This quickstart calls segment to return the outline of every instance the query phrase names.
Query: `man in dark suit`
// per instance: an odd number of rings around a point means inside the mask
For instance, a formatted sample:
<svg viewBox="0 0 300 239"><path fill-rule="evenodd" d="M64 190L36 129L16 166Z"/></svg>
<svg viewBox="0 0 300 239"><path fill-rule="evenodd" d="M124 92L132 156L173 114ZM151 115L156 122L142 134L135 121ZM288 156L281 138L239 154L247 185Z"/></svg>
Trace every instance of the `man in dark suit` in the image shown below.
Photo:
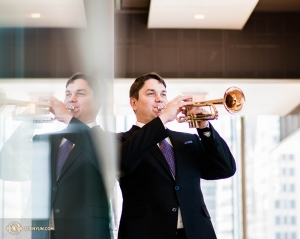
<svg viewBox="0 0 300 239"><path fill-rule="evenodd" d="M51 226L56 229L50 232L51 239L111 239L110 228L109 203L106 191L101 162L97 150L94 146L98 144L101 137L105 137L106 133L96 124L96 118L100 105L100 99L96 90L99 85L89 77L81 73L77 73L70 78L66 85L65 98L64 103L52 96L46 98L44 103L50 110L58 121L63 122L67 125L66 129L56 133L37 135L33 136L33 148L34 154L32 176L32 190L34 191L32 197L33 215L32 226L38 227L42 226L44 227ZM50 168L48 183L43 175L37 173L43 168L37 168L41 161L48 161ZM49 200L50 206L40 200L38 187L46 189L44 193L49 195ZM40 239L49 237L49 233L42 231L32 231L32 238ZM49 218L36 218L35 215L42 215L39 210L51 211ZM46 146L49 148L48 152L39 146ZM34 209L37 205L38 209Z"/></svg>
<svg viewBox="0 0 300 239"><path fill-rule="evenodd" d="M130 91L130 103L136 115L137 123L128 131L124 133L119 133L118 138L121 147L120 154L121 175L119 180L123 198L123 206L119 230L119 239L177 239L181 238L196 239L212 239L216 237L202 194L200 184L200 178L208 180L222 179L233 176L236 170L235 161L227 145L208 121L202 121L197 135L172 131L165 128L166 123L174 120L180 112L185 113L184 106L190 104L191 96L178 96L168 103L165 82L157 73L150 73L138 77L132 85ZM206 111L198 107L192 109L189 113L200 114ZM165 110L160 110L160 106L165 106Z"/></svg>

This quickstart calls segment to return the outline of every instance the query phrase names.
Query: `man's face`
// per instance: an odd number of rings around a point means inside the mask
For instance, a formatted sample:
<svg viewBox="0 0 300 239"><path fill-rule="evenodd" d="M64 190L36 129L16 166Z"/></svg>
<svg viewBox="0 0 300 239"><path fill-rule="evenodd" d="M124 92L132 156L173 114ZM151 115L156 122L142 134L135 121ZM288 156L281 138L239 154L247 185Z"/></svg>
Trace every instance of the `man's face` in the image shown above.
<svg viewBox="0 0 300 239"><path fill-rule="evenodd" d="M166 89L163 84L161 84L158 80L152 79L148 79L150 80L146 80L142 88L140 89L139 94L139 99L130 98L130 103L132 107L136 114L137 120L138 121L145 124L149 122L160 115L163 112L158 110L158 106L163 106L167 104L168 103L166 93Z"/></svg>
<svg viewBox="0 0 300 239"><path fill-rule="evenodd" d="M92 89L91 89L86 81L82 79L76 79L66 87L64 104L67 106L73 106L75 110L69 110L69 113L84 123L88 124L89 123L94 122L98 111L98 108L96 100L94 98L94 93Z"/></svg>

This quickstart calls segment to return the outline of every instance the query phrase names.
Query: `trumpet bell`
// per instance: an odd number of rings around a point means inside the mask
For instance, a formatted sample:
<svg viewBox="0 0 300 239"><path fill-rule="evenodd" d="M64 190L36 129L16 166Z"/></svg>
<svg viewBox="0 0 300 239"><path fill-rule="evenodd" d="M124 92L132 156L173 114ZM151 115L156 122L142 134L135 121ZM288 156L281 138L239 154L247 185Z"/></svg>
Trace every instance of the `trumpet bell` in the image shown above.
<svg viewBox="0 0 300 239"><path fill-rule="evenodd" d="M224 106L227 111L232 114L236 114L240 112L243 108L245 104L245 98L244 94L241 89L237 88L239 87L232 87L228 88L225 92L224 96L223 101Z"/></svg>
<svg viewBox="0 0 300 239"><path fill-rule="evenodd" d="M189 105L186 106L186 110L187 112L193 107L204 107L208 106L209 107L211 112L207 114L188 114L185 116L181 116L177 118L178 123L188 122L191 129L192 128L199 128L200 124L201 121L218 119L218 112L215 106L215 105L219 104L223 104L226 110L231 114L236 114L240 112L243 108L245 104L245 97L242 91L237 87L234 86L227 89L224 94L224 97L220 99L211 100L199 102L194 102L193 104Z"/></svg>

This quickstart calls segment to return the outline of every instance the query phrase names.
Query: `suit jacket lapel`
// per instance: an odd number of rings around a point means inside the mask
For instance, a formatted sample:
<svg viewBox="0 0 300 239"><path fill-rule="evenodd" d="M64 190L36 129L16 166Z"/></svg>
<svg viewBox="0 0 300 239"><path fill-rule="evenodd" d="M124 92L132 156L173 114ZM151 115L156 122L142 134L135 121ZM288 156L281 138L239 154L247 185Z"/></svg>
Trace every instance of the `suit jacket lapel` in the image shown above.
<svg viewBox="0 0 300 239"><path fill-rule="evenodd" d="M154 156L163 167L173 180L173 176L170 170L170 168L163 154L157 145L150 150L150 153ZM131 134L132 134L136 131L140 129L140 127L133 125L131 129L127 132Z"/></svg>

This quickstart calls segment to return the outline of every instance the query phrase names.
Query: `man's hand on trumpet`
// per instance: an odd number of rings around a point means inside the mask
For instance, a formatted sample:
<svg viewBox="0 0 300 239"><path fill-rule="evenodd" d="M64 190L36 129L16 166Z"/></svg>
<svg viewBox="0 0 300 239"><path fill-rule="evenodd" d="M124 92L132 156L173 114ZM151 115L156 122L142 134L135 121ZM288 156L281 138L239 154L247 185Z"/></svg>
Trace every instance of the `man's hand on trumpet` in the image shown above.
<svg viewBox="0 0 300 239"><path fill-rule="evenodd" d="M190 108L186 113L186 110L184 110L183 114L186 115L195 115L199 114L200 115L204 115L209 114L209 112L203 108L201 107L195 107L197 106ZM202 120L204 121L200 121L199 126L200 130L202 128L204 128L208 126L208 121L206 120Z"/></svg>
<svg viewBox="0 0 300 239"><path fill-rule="evenodd" d="M164 107L161 107L164 109L161 109L162 112L160 116L159 116L162 121L164 124L168 122L170 122L176 119L178 114L183 112L185 109L184 107L187 105L191 104L192 96L183 96L179 95L172 100Z"/></svg>
<svg viewBox="0 0 300 239"><path fill-rule="evenodd" d="M181 113L186 116L188 115L195 114L208 114L209 112L203 108L199 107L193 107L186 111L186 106L191 105L192 103L193 97L191 96L177 96L172 100L165 106L158 107L162 114L159 116L164 124L168 122L170 122L177 118L177 114ZM199 128L203 128L207 127L208 123L206 120L200 122Z"/></svg>
<svg viewBox="0 0 300 239"><path fill-rule="evenodd" d="M49 107L49 111L55 116L55 119L61 122L68 124L71 120L73 116L69 113L69 110L73 110L69 107L69 109L64 103L53 96L44 96L40 98L41 102L40 100L39 104Z"/></svg>

